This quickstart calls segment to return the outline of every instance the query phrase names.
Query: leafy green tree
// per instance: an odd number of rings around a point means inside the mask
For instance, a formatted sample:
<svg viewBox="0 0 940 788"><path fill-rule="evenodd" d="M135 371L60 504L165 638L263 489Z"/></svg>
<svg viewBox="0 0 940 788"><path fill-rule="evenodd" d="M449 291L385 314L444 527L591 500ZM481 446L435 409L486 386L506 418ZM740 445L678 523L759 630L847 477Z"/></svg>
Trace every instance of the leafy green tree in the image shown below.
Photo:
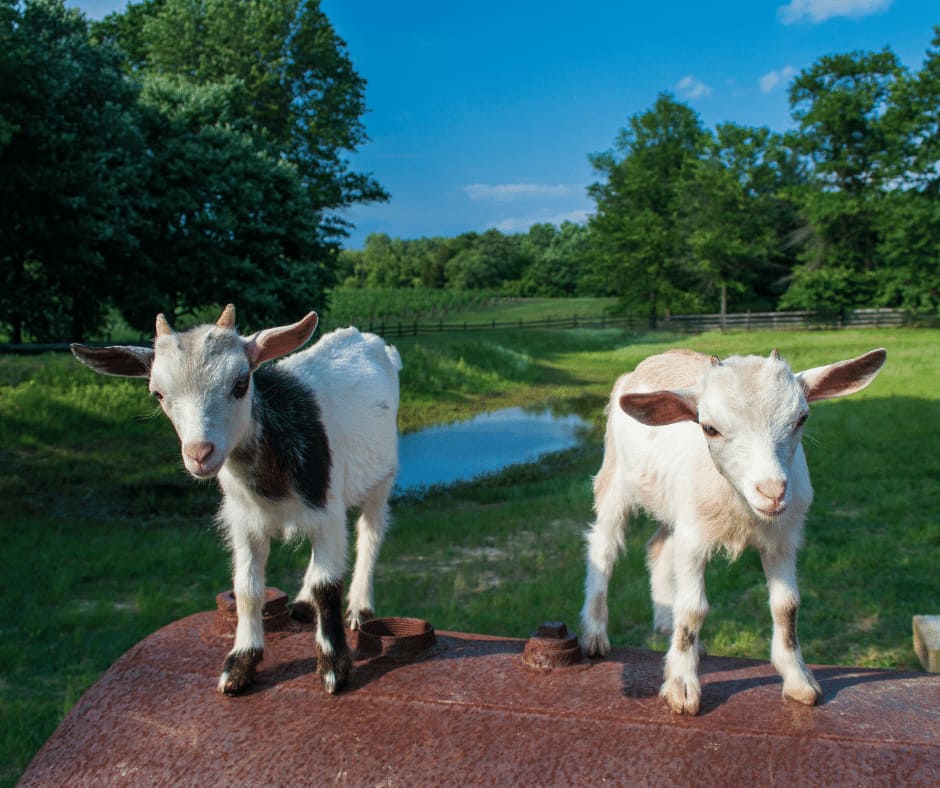
<svg viewBox="0 0 940 788"><path fill-rule="evenodd" d="M823 57L795 78L790 90L792 113L799 125L799 133L791 135L791 145L809 162L814 176L812 184L796 192L801 208L813 232L802 265L782 303L793 307L840 309L872 300L878 271L882 265L878 221L883 196L902 146L896 108L891 99L905 73L896 56L888 49L877 52L857 52ZM818 288L812 280L821 277Z"/></svg>
<svg viewBox="0 0 940 788"><path fill-rule="evenodd" d="M800 224L795 205L785 197L786 191L802 183L799 163L786 148L781 137L764 128L752 128L727 123L718 125L708 157L692 162L685 176L685 194L680 206L682 233L688 243L690 268L696 272L706 294L720 293L720 312L726 314L730 296L738 305L749 304L760 298L775 300L780 291L773 284L784 279L795 263L791 240Z"/></svg>
<svg viewBox="0 0 940 788"><path fill-rule="evenodd" d="M85 20L77 11L66 9L62 0L29 0L22 4L1 0L0 21L0 193L0 321L7 326L13 342L20 342L27 334L39 340L80 338L100 325L109 301L121 289L122 277L114 275L115 262L129 257L136 241L129 232L134 202L126 198L139 178L144 151L137 124L136 87L124 77L117 49L91 45Z"/></svg>
<svg viewBox="0 0 940 788"><path fill-rule="evenodd" d="M265 141L297 168L316 208L323 212L322 220L326 234L342 234L347 223L335 212L354 203L388 199L387 195L371 175L351 171L347 156L368 140L363 123L365 82L354 70L344 42L336 33L317 0L149 0L105 19L96 29L96 36L119 43L127 53L132 74L176 75L203 86L237 80L245 91L244 115L257 130L263 131Z"/></svg>
<svg viewBox="0 0 940 788"><path fill-rule="evenodd" d="M888 189L879 217L880 252L887 267L878 279L878 301L882 304L902 307L913 312L938 314L940 310L940 169L937 164L940 159L940 25L937 25L921 71L899 81L892 96L901 144L900 154L894 159L893 187Z"/></svg>
<svg viewBox="0 0 940 788"><path fill-rule="evenodd" d="M332 250L321 234L320 216L295 166L257 143L249 128L243 130L237 120L242 86L236 81L200 86L176 77L147 77L142 95L142 124L149 153L146 177L137 195L142 203L134 229L139 245L129 265L120 309L130 324L143 331L150 329L155 312L172 310L178 316L191 315L206 305L236 301L255 324L279 320L325 304L326 291L333 283Z"/></svg>
<svg viewBox="0 0 940 788"><path fill-rule="evenodd" d="M590 232L587 226L565 221L559 229L549 225L553 230L547 247L543 247L525 271L521 283L522 294L548 297L566 297L575 295L581 292L581 275L591 258Z"/></svg>
<svg viewBox="0 0 940 788"><path fill-rule="evenodd" d="M599 265L593 276L608 280L612 289L631 305L645 304L650 328L655 328L660 307L689 281L685 242L679 231L678 217L684 182L690 167L706 155L709 135L692 109L665 93L660 95L651 109L631 117L616 139L613 150L591 156L591 163L601 180L591 186L589 192L598 205L591 226L599 256Z"/></svg>

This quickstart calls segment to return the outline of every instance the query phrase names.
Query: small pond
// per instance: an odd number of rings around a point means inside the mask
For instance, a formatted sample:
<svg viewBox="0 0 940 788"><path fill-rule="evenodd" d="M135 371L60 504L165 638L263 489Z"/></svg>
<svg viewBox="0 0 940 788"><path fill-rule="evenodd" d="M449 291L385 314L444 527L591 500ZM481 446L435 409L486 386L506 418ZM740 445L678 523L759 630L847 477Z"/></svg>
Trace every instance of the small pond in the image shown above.
<svg viewBox="0 0 940 788"><path fill-rule="evenodd" d="M568 449L579 444L591 426L586 420L575 414L558 415L547 409L535 411L518 408L511 408L478 415L467 421L431 427L401 436L399 446L400 469L396 486L398 493L429 486L468 480L518 464L532 462L547 454Z"/></svg>

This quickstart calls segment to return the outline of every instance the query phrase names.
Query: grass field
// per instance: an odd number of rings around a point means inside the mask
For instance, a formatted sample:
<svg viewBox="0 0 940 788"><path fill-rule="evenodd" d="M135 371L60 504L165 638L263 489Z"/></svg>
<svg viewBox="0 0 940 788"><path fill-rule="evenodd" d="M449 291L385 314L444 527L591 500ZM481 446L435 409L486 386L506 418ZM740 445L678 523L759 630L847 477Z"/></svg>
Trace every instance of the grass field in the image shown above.
<svg viewBox="0 0 940 788"><path fill-rule="evenodd" d="M525 637L543 620L562 620L576 628L584 574L582 533L591 516L590 477L600 464L602 408L613 379L648 354L676 345L722 354L779 350L797 369L814 366L886 345L889 364L870 389L849 399L815 405L805 442L816 493L801 557L801 640L807 661L916 669L910 631L912 614L940 612L940 446L933 435L940 420L940 332L902 330L633 337L618 331L518 331L398 339L403 360L401 426L404 431L505 406L549 403L587 415L598 427L588 444L534 466L523 466L491 478L399 500L376 574L376 600L379 614L421 616L440 628ZM169 621L213 606L216 592L230 587L228 559L211 523L218 496L213 485L193 483L182 471L174 430L154 409L143 382L97 377L66 356L0 358L0 518L5 566L0 576L0 784L11 784L82 692L128 647ZM756 556L747 552L737 563L715 559L706 578L712 610L702 634L710 653L767 658L770 628L764 582ZM652 525L637 521L612 580L610 634L615 645L665 647L653 638L642 549ZM272 550L268 582L294 594L307 559L307 546Z"/></svg>

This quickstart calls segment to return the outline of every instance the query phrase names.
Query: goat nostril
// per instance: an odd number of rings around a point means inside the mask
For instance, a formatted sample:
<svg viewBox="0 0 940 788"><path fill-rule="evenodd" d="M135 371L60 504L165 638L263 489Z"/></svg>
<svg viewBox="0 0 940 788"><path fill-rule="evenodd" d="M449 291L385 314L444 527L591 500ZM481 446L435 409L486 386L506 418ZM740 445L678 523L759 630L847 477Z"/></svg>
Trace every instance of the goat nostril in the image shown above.
<svg viewBox="0 0 940 788"><path fill-rule="evenodd" d="M786 480L778 480L768 479L757 483L756 486L757 491L766 498L775 502L779 502L783 500L786 494L787 486Z"/></svg>
<svg viewBox="0 0 940 788"><path fill-rule="evenodd" d="M185 444L184 449L186 456L198 463L203 463L211 456L215 449L214 443L207 441Z"/></svg>

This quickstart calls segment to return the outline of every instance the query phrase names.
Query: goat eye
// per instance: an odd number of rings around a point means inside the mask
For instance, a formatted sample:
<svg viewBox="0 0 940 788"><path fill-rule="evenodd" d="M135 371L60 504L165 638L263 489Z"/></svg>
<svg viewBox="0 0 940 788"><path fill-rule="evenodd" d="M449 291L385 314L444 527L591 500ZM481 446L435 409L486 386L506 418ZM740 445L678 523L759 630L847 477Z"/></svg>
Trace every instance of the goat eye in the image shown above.
<svg viewBox="0 0 940 788"><path fill-rule="evenodd" d="M794 432L798 430L805 424L807 420L809 415L808 413L805 413L800 416L794 428Z"/></svg>
<svg viewBox="0 0 940 788"><path fill-rule="evenodd" d="M232 396L236 399L241 399L246 395L249 383L249 375L244 375L236 380L232 390Z"/></svg>
<svg viewBox="0 0 940 788"><path fill-rule="evenodd" d="M151 392L152 397L158 402L162 402L163 398L163 394L158 391L155 390Z"/></svg>
<svg viewBox="0 0 940 788"><path fill-rule="evenodd" d="M720 435L720 432L712 425L703 423L701 426L703 431L706 436L711 437L716 437Z"/></svg>

